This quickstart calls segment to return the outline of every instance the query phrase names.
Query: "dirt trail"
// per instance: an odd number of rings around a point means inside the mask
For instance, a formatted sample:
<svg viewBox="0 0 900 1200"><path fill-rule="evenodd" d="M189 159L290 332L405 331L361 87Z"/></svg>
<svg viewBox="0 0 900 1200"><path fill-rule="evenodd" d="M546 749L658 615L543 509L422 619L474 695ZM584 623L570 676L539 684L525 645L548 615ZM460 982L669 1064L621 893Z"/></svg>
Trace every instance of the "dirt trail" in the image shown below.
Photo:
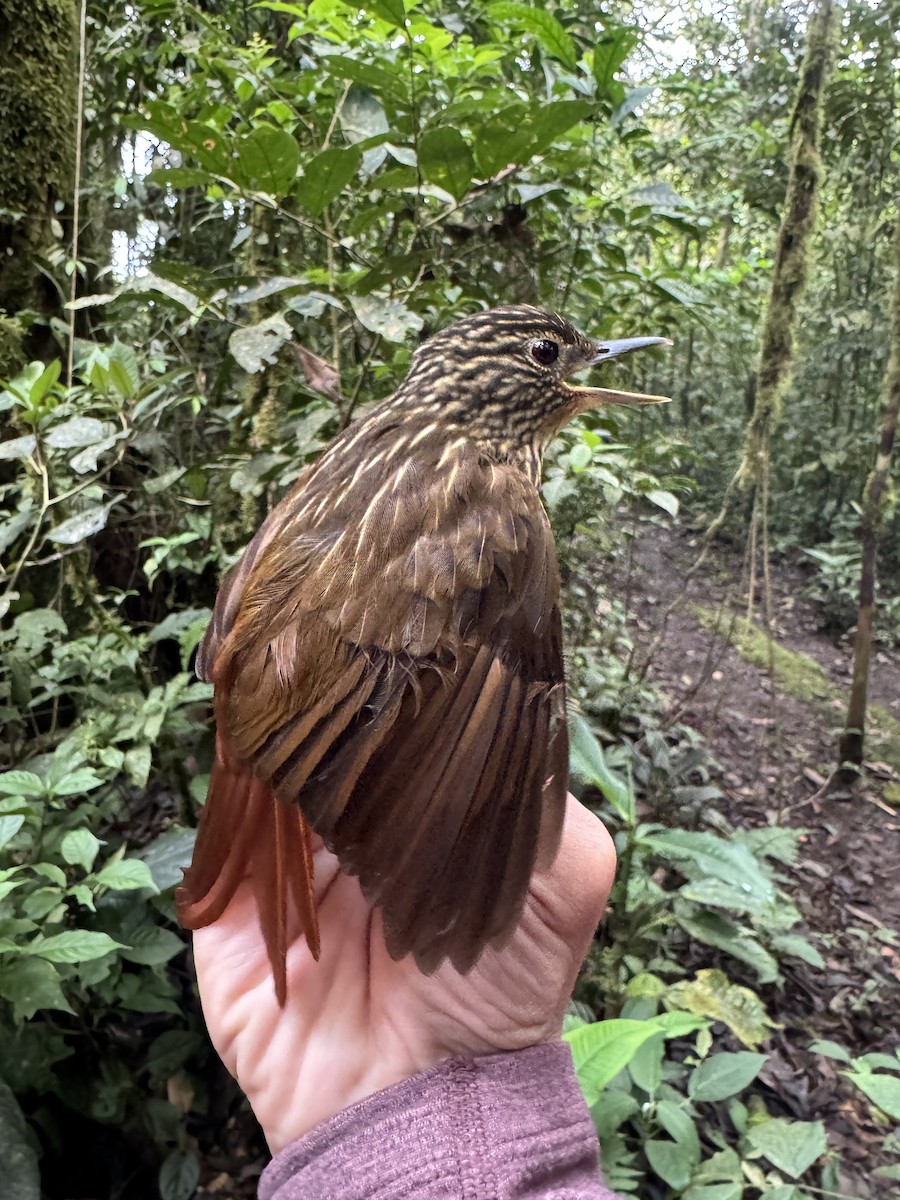
<svg viewBox="0 0 900 1200"><path fill-rule="evenodd" d="M672 600L677 601L647 672L669 698L669 718L701 731L719 767L725 814L736 825L788 824L808 831L798 866L785 870L787 887L818 941L827 964L824 970L789 960L784 991L766 997L783 1030L776 1036L764 1082L778 1095L788 1116L826 1120L831 1144L841 1149L848 1174L846 1191L858 1196L890 1194L867 1176L880 1161L884 1131L874 1126L864 1104L838 1073L839 1065L802 1050L813 1037L834 1039L856 1055L897 1045L897 1016L900 1004L900 814L883 802L883 790L897 775L887 764L871 763L863 795L844 801L815 799L815 792L833 765L843 708L834 698L802 700L771 684L766 671L747 661L721 637L712 636L693 615L693 605L716 608L727 598L741 611L741 559L722 551L685 587L684 575L698 554L698 538L687 531L647 525L636 542L630 585L630 631L640 660L658 632ZM820 633L814 607L801 597L802 577L790 564L773 567L774 633L784 647L813 657L844 695L851 676L851 646ZM900 720L900 655L881 650L873 663L872 697Z"/></svg>

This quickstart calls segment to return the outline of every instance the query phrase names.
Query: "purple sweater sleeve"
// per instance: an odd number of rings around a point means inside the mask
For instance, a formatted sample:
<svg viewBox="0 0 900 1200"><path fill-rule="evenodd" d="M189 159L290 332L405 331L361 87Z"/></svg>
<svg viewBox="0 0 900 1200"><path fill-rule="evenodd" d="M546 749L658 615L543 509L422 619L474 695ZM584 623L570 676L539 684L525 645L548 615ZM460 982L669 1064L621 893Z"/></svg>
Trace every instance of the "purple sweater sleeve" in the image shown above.
<svg viewBox="0 0 900 1200"><path fill-rule="evenodd" d="M374 1095L341 1112L280 1152L264 1172L259 1185L259 1200L497 1200L615 1200L600 1178L597 1138L573 1070L569 1048L561 1043L484 1057L453 1059Z"/></svg>

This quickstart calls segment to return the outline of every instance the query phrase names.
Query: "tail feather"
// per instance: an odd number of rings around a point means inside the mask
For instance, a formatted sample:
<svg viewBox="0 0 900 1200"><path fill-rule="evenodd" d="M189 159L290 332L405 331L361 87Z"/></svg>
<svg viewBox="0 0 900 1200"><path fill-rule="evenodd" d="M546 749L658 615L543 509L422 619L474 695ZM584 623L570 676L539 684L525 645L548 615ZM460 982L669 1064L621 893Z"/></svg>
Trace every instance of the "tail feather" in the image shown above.
<svg viewBox="0 0 900 1200"><path fill-rule="evenodd" d="M223 913L241 882L249 878L254 893L262 932L272 966L277 1000L283 1006L286 999L286 953L298 932L305 936L314 959L319 957L319 934L313 886L313 866L310 829L299 810L278 800L266 782L229 764L221 744L211 777L208 800L201 814L192 863L175 897L179 921L185 929L198 929L214 923ZM294 915L300 926L298 931L291 920Z"/></svg>

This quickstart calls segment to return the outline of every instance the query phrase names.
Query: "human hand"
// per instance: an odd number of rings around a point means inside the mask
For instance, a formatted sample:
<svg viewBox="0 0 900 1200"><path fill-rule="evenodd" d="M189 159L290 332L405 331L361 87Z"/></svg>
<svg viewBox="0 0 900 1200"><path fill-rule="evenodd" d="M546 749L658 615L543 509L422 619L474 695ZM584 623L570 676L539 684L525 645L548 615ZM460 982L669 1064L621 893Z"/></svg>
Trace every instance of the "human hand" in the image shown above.
<svg viewBox="0 0 900 1200"><path fill-rule="evenodd" d="M612 842L601 821L569 795L560 849L552 865L533 876L519 927L501 951L488 947L469 974L462 975L446 962L430 976L422 975L412 957L392 961L385 948L379 912L364 899L356 879L344 875L321 841L314 847L315 885L322 946L320 962L314 961L303 938L297 938L287 953L287 1006L276 1002L268 954L259 928L250 881L243 882L220 920L194 932L194 953L204 1014L215 1048L250 1100L273 1153L347 1106L453 1056L487 1054L518 1049L558 1039L575 979L607 901L616 865Z"/></svg>

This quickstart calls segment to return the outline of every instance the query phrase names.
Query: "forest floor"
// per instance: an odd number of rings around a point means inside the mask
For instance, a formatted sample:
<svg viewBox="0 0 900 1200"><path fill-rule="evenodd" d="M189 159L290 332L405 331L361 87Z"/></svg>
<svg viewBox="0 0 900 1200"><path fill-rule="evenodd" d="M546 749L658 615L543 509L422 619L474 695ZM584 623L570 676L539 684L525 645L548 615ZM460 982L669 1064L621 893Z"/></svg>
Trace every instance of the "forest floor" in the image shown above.
<svg viewBox="0 0 900 1200"><path fill-rule="evenodd" d="M700 536L683 527L645 526L636 542L631 566L629 630L639 663L652 650L647 675L662 691L668 708L663 722L686 724L701 733L718 767L713 780L723 789L725 817L735 825L786 824L806 831L796 867L786 869L786 889L801 912L826 963L824 970L788 959L783 990L763 990L771 1015L782 1026L768 1048L770 1059L760 1078L785 1116L826 1121L830 1144L841 1152L845 1169L844 1192L860 1197L887 1195L891 1187L868 1180L871 1169L884 1161L881 1150L886 1131L873 1123L866 1101L840 1074L841 1064L803 1049L815 1038L836 1040L853 1055L895 1049L900 1001L900 757L900 655L881 647L873 657L871 695L881 716L879 733L870 740L864 783L852 798L822 798L820 789L833 766L852 668L852 643L823 633L816 607L803 597L805 578L794 564L777 561L772 570L772 629L779 646L774 687L757 640L744 638L739 654L727 610L746 611L746 596L741 594L742 556L719 546L693 579L684 579L700 548Z"/></svg>

